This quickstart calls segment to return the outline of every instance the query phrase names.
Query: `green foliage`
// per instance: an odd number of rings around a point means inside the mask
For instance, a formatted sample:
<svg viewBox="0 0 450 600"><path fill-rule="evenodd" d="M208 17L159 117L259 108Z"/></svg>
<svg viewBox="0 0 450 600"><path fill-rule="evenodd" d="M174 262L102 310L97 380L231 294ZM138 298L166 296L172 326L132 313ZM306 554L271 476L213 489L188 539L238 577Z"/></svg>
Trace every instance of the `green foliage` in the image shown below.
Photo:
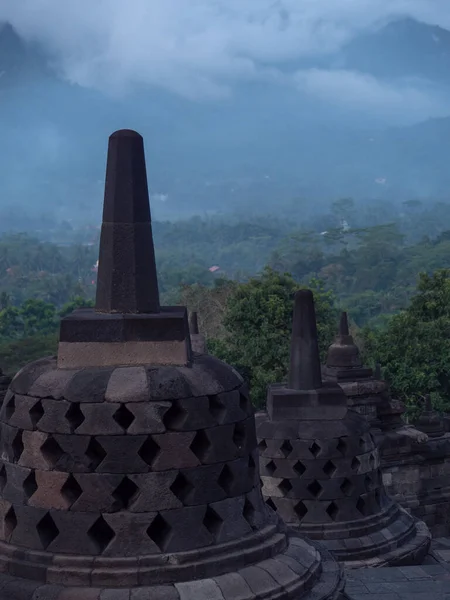
<svg viewBox="0 0 450 600"><path fill-rule="evenodd" d="M8 375L13 376L24 366L28 363L47 356L55 355L57 350L57 334L50 334L48 335L35 335L31 337L7 341L0 341L0 364L3 371Z"/></svg>
<svg viewBox="0 0 450 600"><path fill-rule="evenodd" d="M261 275L235 287L228 299L223 322L227 335L219 340L210 340L209 347L216 355L233 365L249 380L253 401L258 407L265 403L267 384L285 380L288 368L294 294L300 287L290 274L280 274L267 266ZM313 281L311 285L315 297L320 347L323 354L331 341L336 329L336 313L331 292L325 292L319 281Z"/></svg>
<svg viewBox="0 0 450 600"><path fill-rule="evenodd" d="M421 274L416 293L407 309L391 317L385 330L364 331L365 353L371 362L379 362L383 367L383 374L390 383L393 394L406 403L410 414L414 417L420 412L424 395L431 392L436 405L445 410L450 409L450 270L438 270L433 275Z"/></svg>

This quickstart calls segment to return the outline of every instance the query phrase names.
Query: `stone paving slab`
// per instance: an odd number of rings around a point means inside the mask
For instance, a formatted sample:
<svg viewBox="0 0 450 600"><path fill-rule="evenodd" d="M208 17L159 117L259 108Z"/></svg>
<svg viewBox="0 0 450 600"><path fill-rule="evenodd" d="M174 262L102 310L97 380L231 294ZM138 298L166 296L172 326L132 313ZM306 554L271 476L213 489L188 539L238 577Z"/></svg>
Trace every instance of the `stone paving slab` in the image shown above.
<svg viewBox="0 0 450 600"><path fill-rule="evenodd" d="M426 564L419 566L372 569L363 569L347 572L347 583L345 589L345 595L352 600L450 600L450 564L437 563L431 564Z"/></svg>

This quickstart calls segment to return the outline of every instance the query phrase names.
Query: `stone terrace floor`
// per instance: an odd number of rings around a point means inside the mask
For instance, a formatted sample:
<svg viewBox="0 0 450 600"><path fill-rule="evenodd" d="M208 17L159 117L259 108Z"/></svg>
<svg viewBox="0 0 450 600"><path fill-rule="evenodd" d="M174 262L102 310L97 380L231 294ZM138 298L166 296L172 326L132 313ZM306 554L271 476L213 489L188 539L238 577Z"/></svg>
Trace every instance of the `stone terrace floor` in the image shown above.
<svg viewBox="0 0 450 600"><path fill-rule="evenodd" d="M424 564L420 566L382 568L376 569L372 568L347 571L347 583L345 589L345 595L352 600L450 600L450 538L436 538L432 543L429 554Z"/></svg>

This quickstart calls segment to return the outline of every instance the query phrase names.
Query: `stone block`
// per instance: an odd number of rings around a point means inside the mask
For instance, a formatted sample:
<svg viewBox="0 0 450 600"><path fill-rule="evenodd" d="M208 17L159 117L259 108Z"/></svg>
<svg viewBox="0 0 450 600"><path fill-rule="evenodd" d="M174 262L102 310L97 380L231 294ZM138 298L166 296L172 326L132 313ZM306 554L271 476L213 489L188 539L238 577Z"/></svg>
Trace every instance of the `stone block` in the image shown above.
<svg viewBox="0 0 450 600"><path fill-rule="evenodd" d="M140 403L128 404L127 407L133 415L134 419L127 431L129 435L146 434L154 434L166 432L166 427L164 423L164 416L171 407L173 405L168 402L148 402Z"/></svg>
<svg viewBox="0 0 450 600"><path fill-rule="evenodd" d="M84 403L82 402L96 403L104 401L106 391L113 369L109 367L103 369L97 368L87 368L79 370L68 383L64 395L69 402Z"/></svg>
<svg viewBox="0 0 450 600"><path fill-rule="evenodd" d="M218 584L213 579L202 579L204 580L186 582L180 583L176 583L175 586L179 594L181 600L224 600L224 597Z"/></svg>
<svg viewBox="0 0 450 600"><path fill-rule="evenodd" d="M222 576L216 577L214 580L221 590L224 600L254 600L254 595L250 588L242 576L238 573L233 572Z"/></svg>
<svg viewBox="0 0 450 600"><path fill-rule="evenodd" d="M116 368L111 374L105 394L105 400L108 402L125 402L129 403L133 402L140 403L150 401L147 373L143 366L136 367L128 367Z"/></svg>

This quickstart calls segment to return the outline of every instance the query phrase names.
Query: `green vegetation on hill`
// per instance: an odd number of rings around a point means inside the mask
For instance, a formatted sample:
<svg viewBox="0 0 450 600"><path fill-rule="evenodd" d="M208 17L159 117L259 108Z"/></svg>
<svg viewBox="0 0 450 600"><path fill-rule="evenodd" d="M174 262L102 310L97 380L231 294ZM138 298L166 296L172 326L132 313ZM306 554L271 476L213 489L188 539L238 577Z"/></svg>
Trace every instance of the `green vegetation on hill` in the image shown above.
<svg viewBox="0 0 450 600"><path fill-rule="evenodd" d="M266 383L285 378L287 367L293 292L301 286L311 286L316 298L321 348L323 353L336 331L338 310L348 310L353 329L370 363L380 362L394 394L406 402L412 413L417 412L424 394L431 392L436 406L443 409L450 405L449 335L450 331L450 263L450 205L441 203L428 206L412 201L398 207L377 203L357 206L350 198L333 203L328 213L305 220L300 227L296 219L263 217L194 219L172 223L153 223L161 297L164 304L182 303L199 312L200 328L207 337L210 350L240 369L250 382L254 401L260 405L264 402ZM27 362L43 355L55 353L59 319L75 307L92 305L95 287L98 233L95 242L80 245L81 233L66 231L66 242L47 242L25 234L9 234L0 238L0 367L11 374Z"/></svg>

